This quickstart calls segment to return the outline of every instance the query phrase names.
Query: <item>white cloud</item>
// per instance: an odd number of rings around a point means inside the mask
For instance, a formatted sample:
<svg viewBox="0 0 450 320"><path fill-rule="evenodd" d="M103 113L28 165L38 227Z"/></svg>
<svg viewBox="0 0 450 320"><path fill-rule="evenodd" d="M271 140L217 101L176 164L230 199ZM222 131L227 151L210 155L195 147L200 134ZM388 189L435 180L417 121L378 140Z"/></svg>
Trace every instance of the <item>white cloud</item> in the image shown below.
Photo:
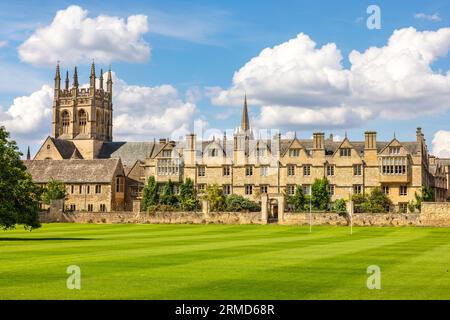
<svg viewBox="0 0 450 320"><path fill-rule="evenodd" d="M15 98L12 105L4 112L0 106L0 125L5 126L7 130L11 132L15 136L22 138L26 138L35 139L36 135L45 135L50 133L51 125L52 104L53 94L53 89L47 85L43 85L41 89L28 96L23 96Z"/></svg>
<svg viewBox="0 0 450 320"><path fill-rule="evenodd" d="M432 153L437 156L443 158L450 158L450 131L445 131L441 130L437 132L436 132L433 139L432 144L433 145L432 149Z"/></svg>
<svg viewBox="0 0 450 320"><path fill-rule="evenodd" d="M113 73L113 106L114 110L113 119L113 133L115 141L148 141L155 137L169 137L177 139L192 131L194 124L194 115L197 109L194 103L182 100L179 96L178 92L172 85L164 85L153 87L131 85L120 79ZM15 98L12 105L5 111L0 107L0 125L5 126L15 139L18 138L24 145L36 143L36 138L41 138L51 134L51 126L53 90L50 86L44 85L41 89L28 96ZM84 84L80 87L87 87L89 84ZM104 77L106 83L107 72Z"/></svg>
<svg viewBox="0 0 450 320"><path fill-rule="evenodd" d="M94 18L88 17L88 11L78 6L73 5L57 12L51 24L37 29L19 48L19 55L21 60L35 65L54 65L57 60L62 60L66 63L74 63L93 59L97 61L106 63L116 60L138 62L148 61L150 54L150 47L142 37L148 30L147 16L137 15L130 16L125 20L119 17L100 15Z"/></svg>
<svg viewBox="0 0 450 320"><path fill-rule="evenodd" d="M430 14L420 13L416 13L414 16L414 18L418 19L434 21L441 21L441 19L438 13Z"/></svg>
<svg viewBox="0 0 450 320"><path fill-rule="evenodd" d="M385 47L371 47L363 52L353 51L349 54L350 69L343 68L341 52L333 42L319 48L307 35L302 34L280 45L262 50L258 56L253 58L234 74L231 87L227 89L207 88L214 104L221 105L241 105L246 91L249 103L261 106L260 113L255 120L258 126L301 126L326 128L360 126L364 121L377 117L406 119L441 112L450 108L450 70L446 74L433 71L431 64L439 58L446 56L450 47L450 28L443 28L436 31L416 31L413 27L394 31Z"/></svg>
<svg viewBox="0 0 450 320"><path fill-rule="evenodd" d="M113 75L113 84L114 123L113 132L115 140L149 140L150 137L157 136L167 136L176 139L189 131L193 122L193 117L196 110L196 106L193 102L184 101L180 98L177 90L172 85L164 85L153 87L130 85ZM104 77L106 80L106 73Z"/></svg>

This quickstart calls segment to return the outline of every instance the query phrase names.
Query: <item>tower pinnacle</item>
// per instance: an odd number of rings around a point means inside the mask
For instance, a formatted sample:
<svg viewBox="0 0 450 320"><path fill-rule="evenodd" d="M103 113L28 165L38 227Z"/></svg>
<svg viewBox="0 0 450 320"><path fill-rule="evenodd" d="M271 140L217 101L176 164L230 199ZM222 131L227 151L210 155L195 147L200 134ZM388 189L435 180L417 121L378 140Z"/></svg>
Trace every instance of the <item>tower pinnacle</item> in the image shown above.
<svg viewBox="0 0 450 320"><path fill-rule="evenodd" d="M77 88L78 88L79 84L78 81L77 68L75 65L74 69L73 84L74 87Z"/></svg>
<svg viewBox="0 0 450 320"><path fill-rule="evenodd" d="M245 96L243 110L242 114L241 127L242 131L247 132L250 128L248 115L248 111L246 93Z"/></svg>

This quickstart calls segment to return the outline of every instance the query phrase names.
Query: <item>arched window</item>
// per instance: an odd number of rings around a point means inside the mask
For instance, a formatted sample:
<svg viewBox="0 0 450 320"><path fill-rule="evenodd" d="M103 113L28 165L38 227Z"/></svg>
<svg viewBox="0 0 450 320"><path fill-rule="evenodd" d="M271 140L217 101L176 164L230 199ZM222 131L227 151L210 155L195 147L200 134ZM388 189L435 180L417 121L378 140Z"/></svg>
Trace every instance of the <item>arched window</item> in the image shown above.
<svg viewBox="0 0 450 320"><path fill-rule="evenodd" d="M69 112L67 111L63 111L62 116L62 130L63 134L65 134L69 133L70 117Z"/></svg>
<svg viewBox="0 0 450 320"><path fill-rule="evenodd" d="M80 110L78 114L79 124L80 133L86 133L87 115L85 111L84 110Z"/></svg>

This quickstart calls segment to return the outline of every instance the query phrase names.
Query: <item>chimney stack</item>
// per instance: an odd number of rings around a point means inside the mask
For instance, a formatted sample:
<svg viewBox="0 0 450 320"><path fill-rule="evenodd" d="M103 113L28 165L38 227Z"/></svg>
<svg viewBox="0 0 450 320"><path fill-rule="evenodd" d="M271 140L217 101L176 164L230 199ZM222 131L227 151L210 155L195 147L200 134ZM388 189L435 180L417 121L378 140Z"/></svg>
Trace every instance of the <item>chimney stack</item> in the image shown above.
<svg viewBox="0 0 450 320"><path fill-rule="evenodd" d="M313 133L313 149L316 150L324 149L324 133L320 132L315 132L317 133Z"/></svg>
<svg viewBox="0 0 450 320"><path fill-rule="evenodd" d="M377 132L373 131L366 131L365 134L365 144L364 148L367 149L375 149L377 148L376 144L377 136Z"/></svg>

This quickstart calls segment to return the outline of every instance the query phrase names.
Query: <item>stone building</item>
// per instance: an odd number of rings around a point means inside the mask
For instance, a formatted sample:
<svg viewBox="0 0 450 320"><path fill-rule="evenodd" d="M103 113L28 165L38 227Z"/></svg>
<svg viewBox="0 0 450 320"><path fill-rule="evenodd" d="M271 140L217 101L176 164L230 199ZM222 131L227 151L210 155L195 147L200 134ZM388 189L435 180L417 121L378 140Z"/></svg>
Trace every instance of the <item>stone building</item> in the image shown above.
<svg viewBox="0 0 450 320"><path fill-rule="evenodd" d="M188 134L184 142L172 142L162 141L160 151L145 160L145 177L154 176L159 184L169 180L178 184L188 177L192 179L200 192L209 184L217 183L222 187L225 194L237 194L258 201L261 194L293 194L297 186L301 186L305 194L310 194L311 186L316 178L327 177L330 183L330 192L333 200L340 198L347 198L356 193L366 193L375 187L380 187L393 201L396 210L406 211L408 202L415 200L415 193L420 194L423 186L433 187L437 201L446 201L447 179L442 167L435 157L429 155L421 128L417 128L415 141L402 142L395 138L389 141L378 141L376 132L365 132L363 140L351 141L346 137L341 141L334 141L332 135L328 138L321 132L313 133L313 139L283 138L278 134L270 139L255 138L250 126L245 99L241 124L229 142L225 134L222 139L214 139L210 141L197 141L195 134Z"/></svg>
<svg viewBox="0 0 450 320"><path fill-rule="evenodd" d="M62 181L65 185L68 197L65 202L65 209L69 211L103 211L107 212L125 209L125 179L124 170L120 159L96 159L90 160L71 159L67 160L42 160L24 161L24 163L36 183L42 186L46 185L51 179Z"/></svg>
<svg viewBox="0 0 450 320"><path fill-rule="evenodd" d="M98 89L96 81L95 66L93 62L91 69L89 88L79 88L77 72L75 67L73 78L73 85L69 88L69 76L66 72L65 87L61 89L61 81L59 65L56 69L52 125L52 135L47 137L32 161L27 163L31 173L38 172L38 182L48 181L57 168L68 175L69 171L74 170L73 177L79 176L76 184L64 175L60 176L65 183L82 189L83 184L109 183L110 200L97 199L92 195L92 203L95 211L105 201L106 210L132 210L133 201L138 199L146 180L153 175L161 186L168 180L174 182L174 191L178 192L179 183L190 177L201 194L207 184L219 184L225 194L235 193L259 202L262 193L277 196L294 193L296 186L301 186L305 194L310 194L314 180L325 176L329 179L332 199L348 198L355 193L366 193L375 187L380 187L393 201L396 210L405 211L409 202L415 199L415 194L420 193L423 186L429 186L433 188L437 201L444 201L449 195L449 160L435 158L429 154L421 128L417 128L415 141L400 141L394 137L389 141L378 141L376 132L365 132L361 140L351 141L346 137L341 141L335 141L332 136L326 137L322 131L313 133L312 139L284 138L279 134L266 138L256 137L250 126L246 97L243 106L241 123L230 138L225 136L206 141L197 138L195 134L188 134L183 141L173 141L162 139L145 142L112 142L112 135L112 77L109 69L105 90L101 71ZM88 176L83 173L85 164L87 170L102 163L118 167L105 178L97 175ZM69 193L67 204L73 204L77 210L84 207L82 193ZM124 195L116 195L116 177L124 177Z"/></svg>

